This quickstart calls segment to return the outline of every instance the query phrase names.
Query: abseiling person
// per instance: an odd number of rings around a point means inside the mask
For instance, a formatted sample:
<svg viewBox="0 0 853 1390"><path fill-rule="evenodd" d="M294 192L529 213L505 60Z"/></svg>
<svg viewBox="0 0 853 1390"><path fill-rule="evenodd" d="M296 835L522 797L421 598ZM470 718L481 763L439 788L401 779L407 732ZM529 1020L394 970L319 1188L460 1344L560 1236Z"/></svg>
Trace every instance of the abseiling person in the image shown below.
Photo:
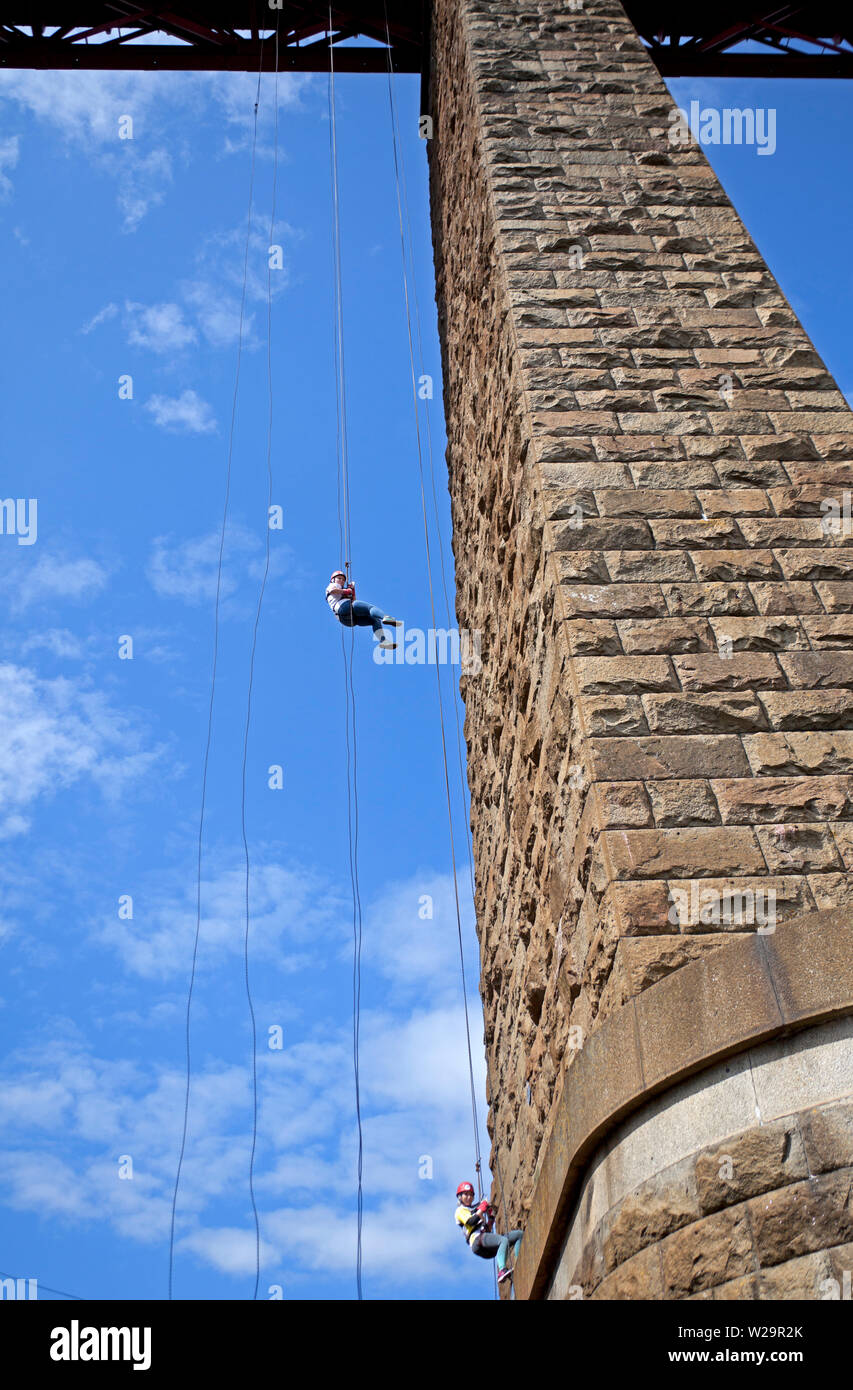
<svg viewBox="0 0 853 1390"><path fill-rule="evenodd" d="M385 634L384 628L400 626L402 621L383 613L381 608L362 601L356 601L354 580L348 580L343 570L333 572L325 592L326 600L330 608L341 624L348 627L363 626L371 626L381 648L386 650L396 648L396 643Z"/></svg>
<svg viewBox="0 0 853 1390"><path fill-rule="evenodd" d="M514 1230L504 1235L494 1231L495 1212L490 1203L484 1199L474 1208L474 1187L466 1181L459 1184L456 1194L460 1204L455 1211L455 1221L461 1227L467 1243L474 1254L486 1259L497 1258L499 1284L512 1276L512 1270L507 1264L510 1247L514 1256L523 1236L523 1230Z"/></svg>

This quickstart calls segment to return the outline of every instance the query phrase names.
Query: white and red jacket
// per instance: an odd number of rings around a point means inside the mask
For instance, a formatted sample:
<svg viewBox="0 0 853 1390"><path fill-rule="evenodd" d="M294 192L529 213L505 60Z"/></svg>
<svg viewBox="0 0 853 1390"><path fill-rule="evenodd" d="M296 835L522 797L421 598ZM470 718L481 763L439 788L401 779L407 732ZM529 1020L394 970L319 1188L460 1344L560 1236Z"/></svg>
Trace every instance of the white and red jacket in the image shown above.
<svg viewBox="0 0 853 1390"><path fill-rule="evenodd" d="M342 602L346 600L353 600L355 597L355 588L354 584L351 580L348 585L343 586L330 582L325 591L326 600L330 607L333 613L337 614L339 608Z"/></svg>

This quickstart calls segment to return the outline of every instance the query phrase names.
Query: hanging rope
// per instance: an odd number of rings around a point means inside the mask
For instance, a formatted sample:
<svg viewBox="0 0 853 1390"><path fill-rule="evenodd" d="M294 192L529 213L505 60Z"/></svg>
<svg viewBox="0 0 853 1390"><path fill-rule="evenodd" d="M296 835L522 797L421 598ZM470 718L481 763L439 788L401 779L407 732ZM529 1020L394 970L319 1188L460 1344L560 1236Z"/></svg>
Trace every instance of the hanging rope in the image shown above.
<svg viewBox="0 0 853 1390"><path fill-rule="evenodd" d="M241 827L245 866L244 893L244 974L252 1037L252 1140L249 1169L249 1188L255 1228L255 1279L253 1299L257 1300L260 1274L260 1227L254 1189L254 1168L257 1143L258 1115L257 1042L256 1020L250 982L249 957L250 915L250 855L246 819L247 765L258 632L270 568L270 518L273 490L272 455L273 407L272 348L272 275L271 254L268 250L267 303L267 359L268 415L266 450L267 498L265 537L265 562L258 597L252 634L242 758L241 807ZM274 145L269 247L273 245L275 230L278 154L278 111L279 35L277 14L275 36L274 122Z"/></svg>
<svg viewBox="0 0 853 1390"><path fill-rule="evenodd" d="M339 200L334 59L332 10L329 6L329 60L330 68L329 91L330 157L332 178L333 239L333 274L335 289L335 332L338 471L338 505L341 548L341 562L348 578L350 569L351 519L349 484L346 394L346 374L343 320L340 219Z"/></svg>
<svg viewBox="0 0 853 1390"><path fill-rule="evenodd" d="M421 436L412 330L412 315L410 302L398 148L396 112L393 96L393 70L386 6L385 21L388 62L388 81L398 213L402 255L403 281L415 422L420 488L432 623L435 631L436 616L423 462L423 448ZM450 844L462 981L476 1165L479 1194L482 1200L481 1156L468 1007L456 855L455 849L444 715L439 662L435 664L446 799L450 832Z"/></svg>
<svg viewBox="0 0 853 1390"><path fill-rule="evenodd" d="M249 253L254 189L261 70L259 65L257 91L255 99L242 289L239 318L237 361L229 432L224 499L219 542L214 613L214 638L206 739L203 760L202 785L198 835L197 867L196 919L190 980L187 1001L185 1033L186 1043L186 1079L182 1135L171 1208L169 1255L168 1300L173 1297L174 1245L177 1200L186 1146L191 1079L191 1055L190 1022L200 937L203 836L219 649L219 633L223 559L230 498L234 435L242 356Z"/></svg>
<svg viewBox="0 0 853 1390"><path fill-rule="evenodd" d="M437 495L429 397L424 397L424 415L434 523L437 536L444 606L448 629L453 626L445 560L445 551ZM472 903L476 896L468 798L462 751L462 722L460 716L460 697L456 681L451 683L453 700L460 793L466 835L468 866ZM425 375L425 357L414 258L414 243L409 212L404 152L401 144L399 149L403 205L408 241L408 261L411 274L412 300L415 311L415 321L421 380ZM393 61L389 50L388 60L392 118L396 123L396 104L393 93ZM388 32L386 3L386 40Z"/></svg>
<svg viewBox="0 0 853 1390"><path fill-rule="evenodd" d="M357 1296L360 1301L363 1297L362 1280L363 1232L363 1137L360 1092L360 1021L361 999L361 961L363 930L362 909L358 871L358 837L359 833L358 770L356 724L356 702L353 673L354 629L351 629L348 669L349 695L346 708L351 711L352 797L348 796L348 824L350 840L350 868L353 899L353 1061L357 1132L357 1240L356 1263ZM348 725L347 740L348 769L350 757L350 734ZM344 646L346 675L347 664ZM342 646L344 642L344 634L342 630Z"/></svg>
<svg viewBox="0 0 853 1390"><path fill-rule="evenodd" d="M347 779L347 817L352 906L353 954L352 1000L353 1019L352 1044L357 1130L357 1213L356 1280L358 1300L362 1300L363 1212L363 1134L360 1092L360 1042L361 962L363 922L358 869L358 845L359 823L356 700L353 673L355 627L350 628L349 654L346 649L345 632L341 627L341 646L344 670ZM333 274L335 293L334 340L335 346L337 428L337 491L339 538L343 565L349 580L351 559L351 514L350 503L342 281L332 9L330 5L328 30L329 44L329 94L330 160L333 215Z"/></svg>
<svg viewBox="0 0 853 1390"><path fill-rule="evenodd" d="M398 126L393 83L394 73L386 2L384 3L389 101L403 273L403 282L409 350L427 567L433 628L436 623L434 592L424 480L423 455L419 415L407 265L405 226L409 229L409 254L412 265L412 283L416 285L404 169L398 138ZM437 691L456 916L466 1033L478 1190L482 1201L481 1157L466 982L452 802L448 769L447 747L439 666L436 661ZM441 557L445 601L450 625L450 614L437 505L428 405L426 413L433 498ZM509 1215L497 1152L495 1160L501 1203L507 1225ZM458 708L455 703L459 762L463 788L462 794L463 812L466 807L459 727ZM419 309L415 288L414 300L421 365L423 369L423 348ZM469 828L467 836L472 897L474 892L472 848ZM488 1054L486 1050L485 1057L490 1096L495 1094L492 1087ZM401 180L406 211L404 225Z"/></svg>

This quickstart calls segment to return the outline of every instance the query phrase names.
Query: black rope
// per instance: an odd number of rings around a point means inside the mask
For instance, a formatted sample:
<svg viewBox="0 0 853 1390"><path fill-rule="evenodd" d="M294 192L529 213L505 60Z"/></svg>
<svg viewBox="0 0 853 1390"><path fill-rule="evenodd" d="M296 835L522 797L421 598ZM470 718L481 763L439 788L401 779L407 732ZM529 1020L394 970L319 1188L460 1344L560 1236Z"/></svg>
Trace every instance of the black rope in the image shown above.
<svg viewBox="0 0 853 1390"><path fill-rule="evenodd" d="M357 1294L359 1300L363 1299L362 1278L363 1216L363 1140L360 1089L360 1020L361 998L361 962L363 927L358 867L359 810L357 772L356 701L353 677L354 626L350 634L350 648L348 661L343 629L341 635L344 662L346 701L346 739L348 782L347 802L350 876L353 907L353 973L352 982L353 1018L353 1064L357 1129L357 1235L356 1268Z"/></svg>
<svg viewBox="0 0 853 1390"><path fill-rule="evenodd" d="M363 919L358 870L359 817L356 700L353 673L355 628L351 623L349 659L343 629L341 635L345 693L345 728L347 771L347 817L352 906L353 956L352 999L353 1018L352 1043L357 1135L357 1217L356 1272L357 1298L363 1300L362 1269L363 1247L363 1134L360 1089L360 1026ZM329 72L330 157L333 209L333 260L335 295L335 327L334 331L337 421L337 493L339 540L348 580L351 560L351 515L349 481L346 395L346 372L343 322L342 271L338 181L332 11L329 7Z"/></svg>
<svg viewBox="0 0 853 1390"><path fill-rule="evenodd" d="M396 116L393 98L393 71L386 9L386 38L388 45L388 82L392 129L394 162L403 264L404 293L409 347L422 506L431 610L434 630L436 621L423 464L423 451L418 407L406 260L405 239L400 188L400 172L398 158ZM452 822L452 801L450 791L440 669L438 661L435 665L447 808L450 821L450 842L463 989L463 1003L464 1007L478 1187L482 1199L482 1186L480 1178L481 1159L469 1019L465 978L464 954L455 849Z"/></svg>
<svg viewBox="0 0 853 1390"><path fill-rule="evenodd" d="M255 102L242 292L240 308L237 359L228 444L225 492L220 533L214 615L214 639L206 739L203 763L202 786L198 836L197 868L196 921L186 1016L186 1080L182 1136L171 1209L169 1256L168 1299L173 1297L174 1246L177 1200L186 1146L191 1079L190 1017L197 964L201 919L201 895L203 848L203 834L219 648L219 625L223 560L231 484L234 435L242 353L249 250L252 221L260 82L260 68Z"/></svg>
<svg viewBox="0 0 853 1390"><path fill-rule="evenodd" d="M249 961L250 915L250 855L246 821L246 791L248 754L258 633L271 560L270 525L273 489L272 460L273 398L271 336L272 328L272 265L268 254L267 353L268 397L268 418L266 459L267 481L267 503L265 537L265 559L252 633L242 759L241 808L241 827L245 864L244 902L245 912L244 951L244 974L252 1037L252 1140L249 1168L249 1189L255 1229L255 1279L253 1299L257 1300L260 1275L260 1226L254 1188L254 1168L257 1145L258 1119L257 1040L256 1018L251 990ZM278 92L279 38L277 14L275 36L274 141L270 246L274 240L277 182L278 146Z"/></svg>
<svg viewBox="0 0 853 1390"><path fill-rule="evenodd" d="M387 10L387 3L383 0L387 50L387 68L389 100L403 270L404 292L411 372L427 566L433 627L436 623L431 560L424 480L423 455L416 384L403 212L401 197L401 154L398 156L397 120L393 91L393 68ZM450 845L465 1022L475 1150L475 1166L479 1196L482 1201L481 1157L467 994L452 805L449 778L446 739L439 667L436 661L437 691ZM499 1162L495 1151L496 1170L505 1220L508 1225L508 1210ZM432 473L432 487L437 523L438 519L430 434L430 461ZM419 308L414 298L422 365L423 361ZM469 868L473 893L473 874L470 832L468 836ZM495 1096L492 1088L488 1053L486 1049L485 1058L490 1095ZM444 587L446 604L450 610L445 580ZM458 741L458 748L461 773L461 745ZM408 203L406 195L406 222L408 226ZM405 174L403 170L402 184L405 191ZM459 737L459 725L457 712L457 741ZM444 569L442 556L442 576L444 581ZM465 802L463 789L463 810Z"/></svg>

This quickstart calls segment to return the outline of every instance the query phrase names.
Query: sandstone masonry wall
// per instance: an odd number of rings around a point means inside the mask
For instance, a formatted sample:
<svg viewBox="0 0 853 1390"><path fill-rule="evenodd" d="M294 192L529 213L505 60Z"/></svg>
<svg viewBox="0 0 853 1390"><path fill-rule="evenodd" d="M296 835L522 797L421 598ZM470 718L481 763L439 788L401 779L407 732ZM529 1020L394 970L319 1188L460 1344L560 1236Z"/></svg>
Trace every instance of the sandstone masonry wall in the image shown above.
<svg viewBox="0 0 853 1390"><path fill-rule="evenodd" d="M698 148L669 143L671 99L616 0L588 0L577 14L558 0L435 0L433 24L431 182L460 626L482 632L483 672L464 679L486 1035L492 1082L490 1126L507 1190L510 1223L524 1224L540 1158L575 1050L614 1009L687 962L758 922L716 920L707 903L730 891L775 893L778 920L849 903L853 849L853 587L851 536L826 532L820 504L853 486L853 417Z"/></svg>

